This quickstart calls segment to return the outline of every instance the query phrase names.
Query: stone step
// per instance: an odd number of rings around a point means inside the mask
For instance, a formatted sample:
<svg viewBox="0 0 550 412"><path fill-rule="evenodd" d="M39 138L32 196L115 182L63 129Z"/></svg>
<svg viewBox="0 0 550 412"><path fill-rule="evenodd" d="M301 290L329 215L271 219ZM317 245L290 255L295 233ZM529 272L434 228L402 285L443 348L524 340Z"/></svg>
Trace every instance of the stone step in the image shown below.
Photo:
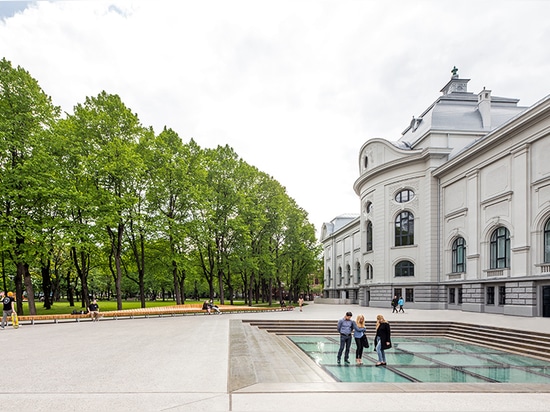
<svg viewBox="0 0 550 412"><path fill-rule="evenodd" d="M516 330L491 326L452 322L440 322L393 321L391 324L392 336L437 336L446 337L464 342L477 344L510 352L550 360L550 334ZM243 322L277 335L302 335L306 336L315 335L337 335L337 321L331 320L310 320L306 321L300 320L243 320ZM374 335L375 322L367 322L367 336Z"/></svg>

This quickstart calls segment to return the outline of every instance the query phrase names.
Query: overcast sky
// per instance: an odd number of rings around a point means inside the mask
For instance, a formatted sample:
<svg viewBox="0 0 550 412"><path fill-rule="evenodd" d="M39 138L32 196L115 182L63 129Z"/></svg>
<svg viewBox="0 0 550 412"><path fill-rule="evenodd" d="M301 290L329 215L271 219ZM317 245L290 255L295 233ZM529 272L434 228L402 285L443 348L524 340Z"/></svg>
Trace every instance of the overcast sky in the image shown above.
<svg viewBox="0 0 550 412"><path fill-rule="evenodd" d="M178 0L118 1L0 1L0 56L26 69L65 112L72 113L73 107L89 96L97 96L102 90L119 96L146 126L152 126L157 134L166 126L175 130L186 143L192 137L202 148L228 144L248 163L273 176L308 214L318 233L322 224L343 213L359 213L360 205L352 185L359 175L358 152L363 143L373 137L397 140L412 118L419 115L439 96L455 65L461 78L470 78L469 91L477 93L485 87L495 96L520 98L520 105L531 105L550 93L550 0L398 1L290 1Z"/></svg>

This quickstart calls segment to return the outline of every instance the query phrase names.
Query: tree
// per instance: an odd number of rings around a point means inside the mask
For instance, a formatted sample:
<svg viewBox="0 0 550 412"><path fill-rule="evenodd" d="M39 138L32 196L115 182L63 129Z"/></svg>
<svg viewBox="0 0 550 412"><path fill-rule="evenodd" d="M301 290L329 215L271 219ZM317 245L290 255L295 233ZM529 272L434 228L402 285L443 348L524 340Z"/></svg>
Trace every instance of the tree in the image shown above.
<svg viewBox="0 0 550 412"><path fill-rule="evenodd" d="M308 222L307 213L295 204L290 210L286 227L284 249L284 255L288 262L289 266L287 282L292 300L296 301L300 293L308 290L308 283L309 275L315 272L318 268L318 257L321 252L315 237L315 229L313 225Z"/></svg>
<svg viewBox="0 0 550 412"><path fill-rule="evenodd" d="M174 131L165 127L163 131L157 136L147 134L141 144L150 183L147 191L148 211L153 220L153 224L159 237L167 240L168 244L169 258L162 260L170 263L168 270L172 272L173 287L178 305L184 303L185 297L184 285L186 272L185 267L190 251L189 238L188 234L191 227L192 208L197 204L197 200L200 196L197 191L200 186L199 182L204 181L206 174L203 163L204 155L200 147L192 140L186 146Z"/></svg>
<svg viewBox="0 0 550 412"><path fill-rule="evenodd" d="M194 208L190 236L194 243L194 247L198 254L205 279L208 283L210 297L214 298L214 280L217 280L220 302L224 304L224 286L223 282L224 268L232 239L235 220L238 214L240 200L237 180L239 161L237 154L229 146L219 147L213 150L206 150L206 164L207 174L204 181L199 182L200 187L196 192L196 208Z"/></svg>
<svg viewBox="0 0 550 412"><path fill-rule="evenodd" d="M17 300L17 310L22 314L23 289L24 285L30 313L35 314L34 292L29 268L41 243L34 240L42 232L41 221L44 216L36 208L45 208L49 195L47 191L51 186L48 182L47 166L51 164L45 156L44 143L48 130L59 115L59 108L52 104L50 97L46 95L37 82L21 67L13 68L10 62L3 58L0 62L0 196L3 207L0 218L0 229L3 240L2 245L16 266L15 284Z"/></svg>
<svg viewBox="0 0 550 412"><path fill-rule="evenodd" d="M144 164L137 150L137 143L145 131L139 121L138 116L125 106L118 95L107 94L104 90L96 97L87 97L84 103L74 107L74 118L78 134L92 145L92 149L87 155L85 168L95 187L94 205L97 209L97 225L105 229L109 248L109 266L115 282L118 309L122 309L122 260L124 232L138 199L135 194L139 191L139 178L144 173Z"/></svg>

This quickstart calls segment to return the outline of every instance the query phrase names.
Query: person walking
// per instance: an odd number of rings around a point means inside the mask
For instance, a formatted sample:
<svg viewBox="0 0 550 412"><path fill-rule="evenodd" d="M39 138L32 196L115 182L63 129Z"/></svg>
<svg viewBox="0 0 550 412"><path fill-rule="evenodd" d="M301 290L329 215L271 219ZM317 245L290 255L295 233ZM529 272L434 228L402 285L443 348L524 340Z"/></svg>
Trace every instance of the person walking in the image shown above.
<svg viewBox="0 0 550 412"><path fill-rule="evenodd" d="M378 361L375 366L379 366L386 365L386 361L385 350L392 347L391 340L391 329L389 324L381 314L378 314L376 320L376 326L375 347L378 357Z"/></svg>
<svg viewBox="0 0 550 412"><path fill-rule="evenodd" d="M401 296L398 301L399 309L398 313L401 312L405 313L404 310L404 300L402 296Z"/></svg>
<svg viewBox="0 0 550 412"><path fill-rule="evenodd" d="M364 347L368 347L368 342L367 338L365 334L365 319L363 314L359 314L356 319L353 329L354 337L356 345L356 365L362 365L362 359L363 351ZM366 340L367 346L364 345L364 340Z"/></svg>
<svg viewBox="0 0 550 412"><path fill-rule="evenodd" d="M337 363L340 364L341 360L342 352L344 352L344 360L345 364L350 364L349 359L349 355L351 343L351 337L355 323L351 320L352 312L346 312L345 316L339 320L337 325L337 329L340 335L340 345L339 350L337 356Z"/></svg>
<svg viewBox="0 0 550 412"><path fill-rule="evenodd" d="M302 312L302 308L303 306L304 300L302 295L300 295L298 302L299 304L300 312Z"/></svg>
<svg viewBox="0 0 550 412"><path fill-rule="evenodd" d="M398 313L397 307L398 305L398 299L396 295L394 295L394 297L391 302L392 309L392 313Z"/></svg>
<svg viewBox="0 0 550 412"><path fill-rule="evenodd" d="M0 329L4 329L5 325L7 325L7 320L11 317L13 313L16 313L14 305L15 300L13 292L8 292L6 297L5 292L1 291L0 294L0 298L3 305L3 313L2 320L0 324Z"/></svg>

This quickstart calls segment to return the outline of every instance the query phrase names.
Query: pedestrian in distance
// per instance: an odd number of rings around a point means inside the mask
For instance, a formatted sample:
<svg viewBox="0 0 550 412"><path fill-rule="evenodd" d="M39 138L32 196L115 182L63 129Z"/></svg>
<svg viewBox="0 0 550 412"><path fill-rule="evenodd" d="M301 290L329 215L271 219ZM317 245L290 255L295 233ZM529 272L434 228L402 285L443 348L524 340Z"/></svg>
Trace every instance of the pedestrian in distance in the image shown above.
<svg viewBox="0 0 550 412"><path fill-rule="evenodd" d="M398 313L401 312L405 313L404 310L404 300L402 296L401 296L398 301L399 309Z"/></svg>
<svg viewBox="0 0 550 412"><path fill-rule="evenodd" d="M344 363L348 365L350 364L349 359L350 346L351 346L352 333L354 328L354 321L350 319L352 316L352 312L346 312L345 316L339 320L337 325L337 329L340 335L340 345L339 350L337 356L337 363L340 364L341 360L342 352L344 352Z"/></svg>
<svg viewBox="0 0 550 412"><path fill-rule="evenodd" d="M0 294L1 301L3 305L3 313L2 320L0 326L1 329L4 329L5 325L7 325L7 319L11 318L12 314L16 313L14 304L15 300L13 292L8 292L7 296L3 290Z"/></svg>
<svg viewBox="0 0 550 412"><path fill-rule="evenodd" d="M304 300L302 295L300 295L298 302L299 304L300 312L302 312L302 308L303 306Z"/></svg>
<svg viewBox="0 0 550 412"><path fill-rule="evenodd" d="M375 366L386 366L386 359L385 350L392 348L391 339L391 329L389 324L381 314L378 314L376 320L375 352L376 350L378 357L378 361Z"/></svg>
<svg viewBox="0 0 550 412"><path fill-rule="evenodd" d="M92 320L93 321L98 321L100 317L99 306L96 299L93 299L88 308L88 313L89 313Z"/></svg>
<svg viewBox="0 0 550 412"><path fill-rule="evenodd" d="M356 345L356 363L358 366L362 365L362 359L363 351L364 347L368 347L368 342L367 338L365 334L365 319L363 314L359 314L356 319L354 326L354 337Z"/></svg>
<svg viewBox="0 0 550 412"><path fill-rule="evenodd" d="M398 305L398 299L396 295L395 294L391 302L392 309L392 313L398 313L397 307Z"/></svg>
<svg viewBox="0 0 550 412"><path fill-rule="evenodd" d="M217 314L221 314L221 312L218 306L214 304L213 299L210 299L208 303L209 311L210 314L213 309Z"/></svg>

